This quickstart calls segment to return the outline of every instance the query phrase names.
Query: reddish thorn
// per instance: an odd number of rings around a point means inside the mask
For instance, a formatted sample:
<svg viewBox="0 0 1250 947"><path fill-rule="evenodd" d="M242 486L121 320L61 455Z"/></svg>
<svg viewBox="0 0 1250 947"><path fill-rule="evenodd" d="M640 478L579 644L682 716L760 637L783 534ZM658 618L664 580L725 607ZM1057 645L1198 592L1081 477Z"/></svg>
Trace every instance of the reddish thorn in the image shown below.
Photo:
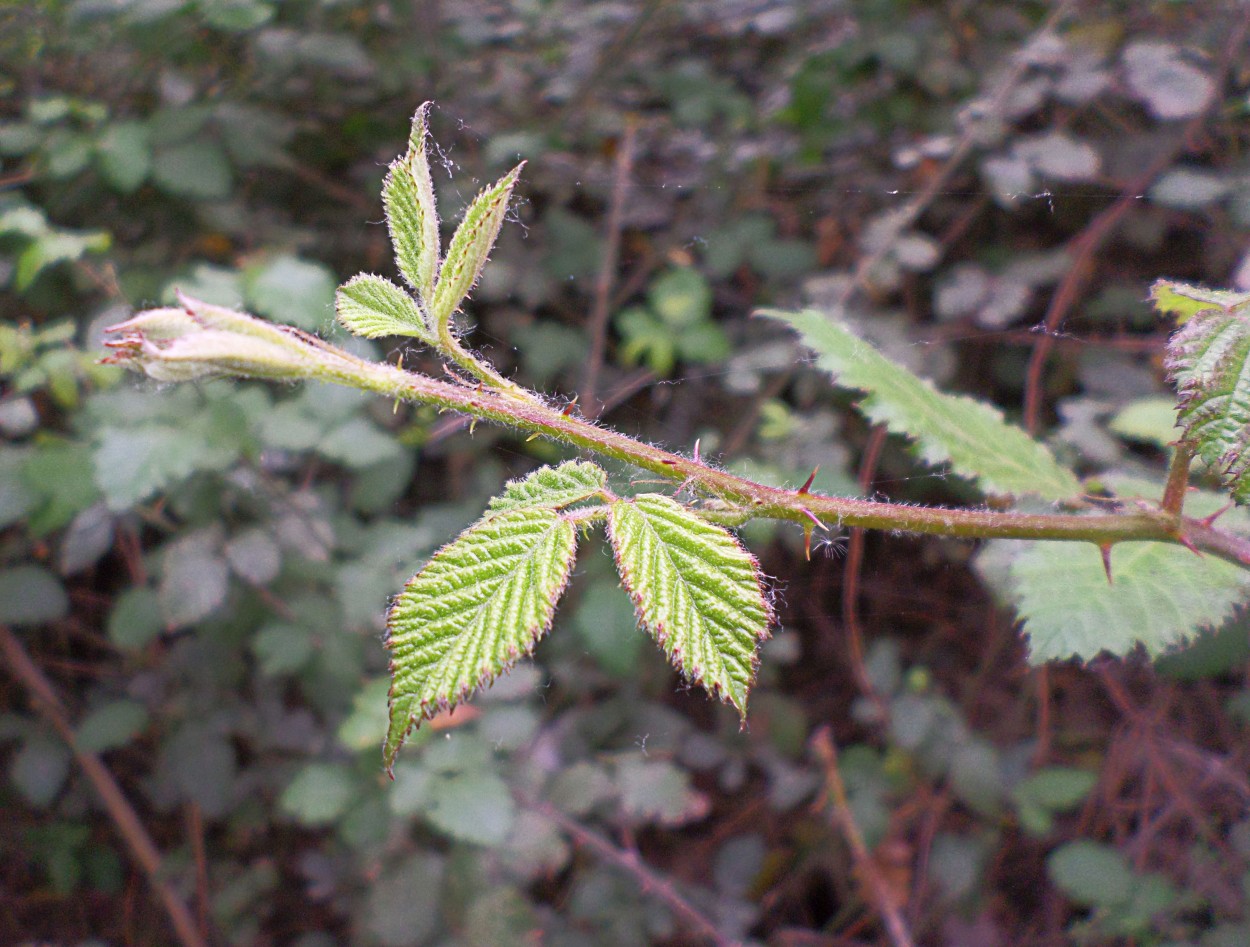
<svg viewBox="0 0 1250 947"><path fill-rule="evenodd" d="M1112 543L1101 543L1099 547L1107 579L1109 585L1113 584L1111 560Z"/></svg>
<svg viewBox="0 0 1250 947"><path fill-rule="evenodd" d="M804 526L805 552L805 559L810 562L811 558L811 541L813 530L811 526Z"/></svg>
<svg viewBox="0 0 1250 947"><path fill-rule="evenodd" d="M805 508L800 508L800 511L805 515L820 529L825 532L829 531L827 526L809 510Z"/></svg>
<svg viewBox="0 0 1250 947"><path fill-rule="evenodd" d="M1229 502L1214 513L1198 521L1205 527L1211 527L1215 522L1219 518L1230 509L1234 506L1234 502Z"/></svg>
<svg viewBox="0 0 1250 947"><path fill-rule="evenodd" d="M1186 536L1182 535L1177 537L1180 544L1201 558L1204 557L1204 553L1199 549Z"/></svg>
<svg viewBox="0 0 1250 947"><path fill-rule="evenodd" d="M821 466L817 465L797 492L799 495L808 493Z"/></svg>
<svg viewBox="0 0 1250 947"><path fill-rule="evenodd" d="M660 462L665 465L672 466L676 466L676 461L664 459L663 458Z"/></svg>
<svg viewBox="0 0 1250 947"><path fill-rule="evenodd" d="M572 401L563 408L562 415L566 417L571 415L575 406L577 405L578 398L574 397Z"/></svg>

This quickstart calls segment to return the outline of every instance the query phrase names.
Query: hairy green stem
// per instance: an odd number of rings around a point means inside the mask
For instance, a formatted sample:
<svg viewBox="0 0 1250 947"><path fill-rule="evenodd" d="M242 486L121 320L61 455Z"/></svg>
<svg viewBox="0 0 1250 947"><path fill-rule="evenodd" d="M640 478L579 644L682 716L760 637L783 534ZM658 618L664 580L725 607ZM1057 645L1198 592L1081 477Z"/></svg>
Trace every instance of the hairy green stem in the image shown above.
<svg viewBox="0 0 1250 947"><path fill-rule="evenodd" d="M340 358L312 370L316 378L377 393L387 398L426 403L517 429L543 435L606 457L620 460L668 479L690 484L740 511L741 519L759 517L788 520L810 527L815 519L828 526L854 527L975 539L1002 538L1091 542L1102 546L1131 540L1176 543L1250 568L1250 541L1165 510L1133 509L1118 513L1090 515L921 507L851 498L829 497L763 485L709 466L701 460L683 457L543 405L528 391L524 400L494 390L470 388L408 372L393 366L362 361L332 349Z"/></svg>

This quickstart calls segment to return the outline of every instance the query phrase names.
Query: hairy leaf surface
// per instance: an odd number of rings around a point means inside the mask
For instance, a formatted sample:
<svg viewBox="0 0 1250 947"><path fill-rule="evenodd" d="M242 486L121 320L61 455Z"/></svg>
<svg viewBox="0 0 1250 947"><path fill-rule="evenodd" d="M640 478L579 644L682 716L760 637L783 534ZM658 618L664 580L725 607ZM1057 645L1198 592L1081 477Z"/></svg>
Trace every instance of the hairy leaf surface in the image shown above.
<svg viewBox="0 0 1250 947"><path fill-rule="evenodd" d="M383 199L397 263L405 279L427 306L433 298L440 246L437 210L426 150L427 124L430 105L428 101L418 109L413 118L407 152L392 163L384 183Z"/></svg>
<svg viewBox="0 0 1250 947"><path fill-rule="evenodd" d="M437 286L430 309L432 325L436 327L444 324L459 307L478 279L496 240L507 212L509 200L524 163L516 167L493 186L481 192L467 210L453 237L439 273Z"/></svg>
<svg viewBox="0 0 1250 947"><path fill-rule="evenodd" d="M1250 294L1222 292L1161 281L1152 288L1152 296L1161 312L1176 313L1186 321L1170 340L1165 365L1179 395L1179 423L1183 430L1183 438L1206 463L1220 472L1236 503L1250 503Z"/></svg>
<svg viewBox="0 0 1250 947"><path fill-rule="evenodd" d="M524 477L508 482L503 493L489 501L489 512L495 513L518 508L545 508L558 509L600 494L606 486L606 473L594 463L570 461L555 467L543 467Z"/></svg>
<svg viewBox="0 0 1250 947"><path fill-rule="evenodd" d="M1201 557L1178 545L1148 542L1116 543L1111 554L1113 582L1108 582L1098 548L1090 543L995 541L992 555L1006 557L1009 594L1015 601L1028 638L1030 663L1077 658L1090 661L1104 651L1117 656L1129 654L1139 643L1154 657L1206 630L1220 625L1250 594L1250 572L1212 556Z"/></svg>
<svg viewBox="0 0 1250 947"><path fill-rule="evenodd" d="M344 327L355 334L368 338L391 336L414 336L429 344L434 344L434 338L425 325L421 311L411 296L393 283L381 277L368 274L359 274L338 289L336 295L336 310L338 318Z"/></svg>
<svg viewBox="0 0 1250 947"><path fill-rule="evenodd" d="M1019 428L1007 422L996 408L968 397L941 393L932 384L888 359L831 317L813 310L794 313L769 311L765 314L791 325L819 356L818 364L833 374L838 385L867 393L859 407L871 420L913 440L920 457L929 464L948 464L955 473L971 479L985 492L993 494L1034 494L1053 501L1079 496L1082 488L1073 473L1058 463L1048 449Z"/></svg>
<svg viewBox="0 0 1250 947"><path fill-rule="evenodd" d="M418 722L455 705L508 668L548 630L557 601L565 586L575 557L576 538L574 525L551 509L521 508L486 516L437 553L408 584L389 613L387 646L391 653L390 724L384 751L388 768L407 734Z"/></svg>
<svg viewBox="0 0 1250 947"><path fill-rule="evenodd" d="M764 596L758 564L727 530L704 520L672 499L658 494L643 494L629 500L618 500L609 506L608 531L623 584L632 598L640 621L663 648L675 667L716 696L731 703L743 717L757 666L758 643L767 636L774 615Z"/></svg>

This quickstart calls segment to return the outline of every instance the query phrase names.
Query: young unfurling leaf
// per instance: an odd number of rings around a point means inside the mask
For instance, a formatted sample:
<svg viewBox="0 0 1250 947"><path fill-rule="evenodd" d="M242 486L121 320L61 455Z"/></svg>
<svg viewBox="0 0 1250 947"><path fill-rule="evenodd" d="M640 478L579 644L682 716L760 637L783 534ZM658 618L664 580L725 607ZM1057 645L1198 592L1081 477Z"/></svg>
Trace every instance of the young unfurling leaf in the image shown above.
<svg viewBox="0 0 1250 947"><path fill-rule="evenodd" d="M425 324L422 314L416 302L404 290L384 278L369 274L359 274L338 289L336 296L336 313L341 324L355 334L368 338L388 336L414 336L431 345L436 343Z"/></svg>
<svg viewBox="0 0 1250 947"><path fill-rule="evenodd" d="M387 220L398 265L404 277L427 309L434 296L434 289L440 249L439 226L434 193L426 150L427 122L431 103L426 102L416 112L412 122L407 152L392 163L384 183L383 196Z"/></svg>
<svg viewBox="0 0 1250 947"><path fill-rule="evenodd" d="M758 563L725 528L709 523L674 500L658 494L645 494L610 504L607 528L623 583L634 602L638 617L680 671L716 696L728 702L745 718L748 694L756 676L758 644L767 637L774 615L764 596Z"/></svg>
<svg viewBox="0 0 1250 947"><path fill-rule="evenodd" d="M508 202L524 163L515 168L493 186L479 194L467 211L451 242L440 270L433 300L429 307L431 326L437 334L459 307L478 279L496 240L508 208Z"/></svg>

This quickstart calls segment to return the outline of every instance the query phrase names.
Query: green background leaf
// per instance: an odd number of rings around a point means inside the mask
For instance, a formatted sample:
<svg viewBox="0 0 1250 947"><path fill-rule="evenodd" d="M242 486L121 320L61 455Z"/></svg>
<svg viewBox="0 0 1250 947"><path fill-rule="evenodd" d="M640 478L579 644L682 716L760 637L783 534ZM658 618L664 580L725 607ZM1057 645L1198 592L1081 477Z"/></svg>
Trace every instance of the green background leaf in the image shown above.
<svg viewBox="0 0 1250 947"><path fill-rule="evenodd" d="M1223 622L1250 596L1250 572L1210 556L1201 557L1178 545L1130 541L1114 545L1111 556L1113 583L1107 581L1099 549L1088 543L999 541L991 545L1009 559L1010 593L1018 608L1028 640L1030 662L1036 664L1075 657L1089 661L1104 651L1114 655L1128 655L1139 642L1154 657Z"/></svg>
<svg viewBox="0 0 1250 947"><path fill-rule="evenodd" d="M921 458L929 464L949 463L953 471L974 481L983 491L993 494L1035 494L1051 501L1072 498L1082 491L1073 473L1057 463L1049 450L1017 427L1006 422L998 409L967 397L943 393L887 358L830 316L813 310L792 313L768 311L763 314L788 324L800 333L805 343L819 354L818 365L832 373L838 385L867 392L860 406L868 418L912 439Z"/></svg>

